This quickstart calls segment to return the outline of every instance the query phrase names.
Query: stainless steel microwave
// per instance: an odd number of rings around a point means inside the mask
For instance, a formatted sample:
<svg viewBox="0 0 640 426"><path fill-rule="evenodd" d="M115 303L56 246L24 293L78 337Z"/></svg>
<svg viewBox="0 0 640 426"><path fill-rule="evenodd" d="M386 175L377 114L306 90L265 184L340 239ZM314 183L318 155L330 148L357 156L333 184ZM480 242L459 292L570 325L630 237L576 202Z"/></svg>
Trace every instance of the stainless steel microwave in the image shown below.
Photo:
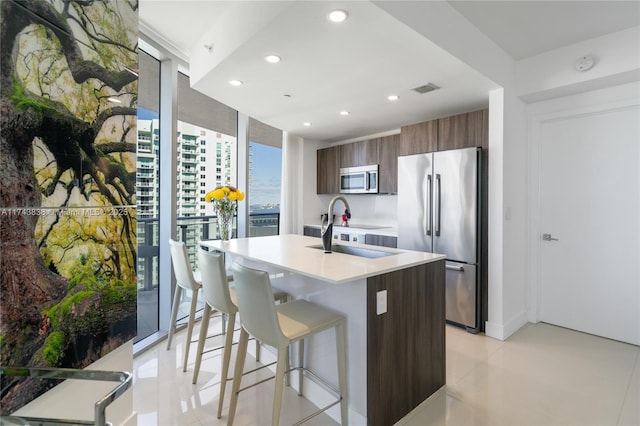
<svg viewBox="0 0 640 426"><path fill-rule="evenodd" d="M344 168L340 168L340 193L348 193L352 194L359 193L378 193L378 164L374 165Z"/></svg>

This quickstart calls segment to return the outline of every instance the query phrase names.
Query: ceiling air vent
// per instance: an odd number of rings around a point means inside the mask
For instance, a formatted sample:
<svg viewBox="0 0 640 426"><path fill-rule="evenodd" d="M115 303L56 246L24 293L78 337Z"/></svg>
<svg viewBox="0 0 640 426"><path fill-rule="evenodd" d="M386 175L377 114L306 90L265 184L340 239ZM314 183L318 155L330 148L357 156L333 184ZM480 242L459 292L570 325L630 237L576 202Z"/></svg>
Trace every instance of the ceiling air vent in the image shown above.
<svg viewBox="0 0 640 426"><path fill-rule="evenodd" d="M439 89L440 87L432 83L429 83L422 86L417 87L413 89L412 90L418 93L422 94L430 92Z"/></svg>

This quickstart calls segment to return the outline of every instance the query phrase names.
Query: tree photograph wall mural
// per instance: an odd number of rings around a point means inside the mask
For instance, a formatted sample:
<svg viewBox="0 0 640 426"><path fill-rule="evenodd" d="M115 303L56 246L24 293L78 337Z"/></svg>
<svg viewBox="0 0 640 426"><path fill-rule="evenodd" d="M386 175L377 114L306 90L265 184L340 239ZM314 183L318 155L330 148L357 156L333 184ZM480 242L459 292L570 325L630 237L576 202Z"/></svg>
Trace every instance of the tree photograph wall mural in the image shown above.
<svg viewBox="0 0 640 426"><path fill-rule="evenodd" d="M136 211L135 206L137 59L137 0L1 0L0 8L0 365L11 366L83 368L136 336ZM0 414L9 414L53 386L40 381L2 377Z"/></svg>

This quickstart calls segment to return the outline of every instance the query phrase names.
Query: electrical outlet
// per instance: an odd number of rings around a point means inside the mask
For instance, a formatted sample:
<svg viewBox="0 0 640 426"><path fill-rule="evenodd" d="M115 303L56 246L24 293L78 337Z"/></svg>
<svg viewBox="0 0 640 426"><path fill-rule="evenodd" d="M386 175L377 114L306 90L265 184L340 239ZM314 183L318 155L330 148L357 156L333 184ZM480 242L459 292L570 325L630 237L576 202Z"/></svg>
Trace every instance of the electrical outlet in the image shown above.
<svg viewBox="0 0 640 426"><path fill-rule="evenodd" d="M376 312L378 316L387 312L387 290L381 290L383 291L378 291L376 294L377 301Z"/></svg>

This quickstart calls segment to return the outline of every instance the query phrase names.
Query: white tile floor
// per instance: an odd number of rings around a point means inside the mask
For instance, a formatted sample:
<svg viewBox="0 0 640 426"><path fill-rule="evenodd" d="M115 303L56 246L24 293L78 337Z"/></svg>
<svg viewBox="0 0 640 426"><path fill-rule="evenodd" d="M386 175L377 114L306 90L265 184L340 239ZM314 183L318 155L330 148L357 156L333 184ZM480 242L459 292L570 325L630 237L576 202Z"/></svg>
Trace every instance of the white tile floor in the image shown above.
<svg viewBox="0 0 640 426"><path fill-rule="evenodd" d="M447 325L447 386L402 419L400 425L640 425L640 347L633 346L545 324L529 324L504 342L481 335L473 335ZM229 396L227 392L223 419L217 420L216 415L221 354L216 352L205 355L198 384L191 384L196 345L192 346L188 372L182 373L181 368L185 332L177 334L176 345L168 352L165 341L134 359L134 409L138 412L138 425L225 425ZM237 425L270 424L273 381L241 393L236 420ZM289 424L315 410L312 405L290 388L285 391L282 424ZM324 414L307 423L314 425L336 424ZM209 339L208 345L216 346L216 339ZM219 330L213 323L210 329Z"/></svg>

